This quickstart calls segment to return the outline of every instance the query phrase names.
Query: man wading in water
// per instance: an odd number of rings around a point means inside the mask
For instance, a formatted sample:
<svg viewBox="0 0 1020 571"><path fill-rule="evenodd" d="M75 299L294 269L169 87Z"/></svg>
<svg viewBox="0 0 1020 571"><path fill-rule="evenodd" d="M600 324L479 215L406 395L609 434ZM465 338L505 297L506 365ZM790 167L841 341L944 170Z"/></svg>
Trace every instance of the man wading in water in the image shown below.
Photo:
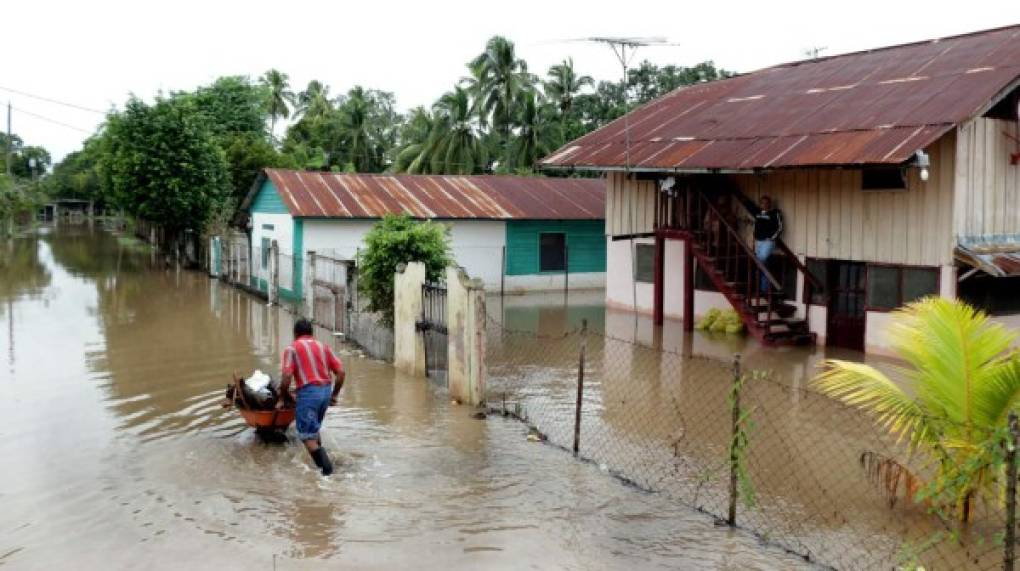
<svg viewBox="0 0 1020 571"><path fill-rule="evenodd" d="M315 463L321 470L323 475L330 475L333 471L332 463L321 443L320 430L327 408L336 405L338 394L344 383L345 373L341 362L330 348L312 337L312 324L307 319L301 318L295 323L293 331L296 340L283 352L282 378L279 392L283 396L277 404L282 407L285 400L290 400L289 387L293 378L296 386L296 426L299 439L303 442ZM335 376L336 382L331 384L331 375Z"/></svg>

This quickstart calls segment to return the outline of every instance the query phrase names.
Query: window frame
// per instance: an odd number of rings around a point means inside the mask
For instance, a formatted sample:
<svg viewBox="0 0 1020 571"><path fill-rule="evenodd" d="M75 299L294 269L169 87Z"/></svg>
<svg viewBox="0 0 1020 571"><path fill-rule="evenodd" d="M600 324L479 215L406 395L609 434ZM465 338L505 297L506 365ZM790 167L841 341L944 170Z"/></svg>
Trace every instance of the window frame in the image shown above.
<svg viewBox="0 0 1020 571"><path fill-rule="evenodd" d="M561 274L569 271L569 264L567 240L567 233L563 231L546 231L538 233L537 247L538 249L538 272L541 274ZM543 236L556 235L562 236L562 251L563 267L559 269L543 269Z"/></svg>
<svg viewBox="0 0 1020 571"><path fill-rule="evenodd" d="M934 271L935 275L935 292L931 295L941 295L941 283L942 279L941 268L937 266L933 266L906 264L898 264L879 262L866 262L865 281L865 301L864 308L865 312L888 313L899 309L906 305L903 298L903 290L905 271L909 269ZM870 292L871 273L871 267L891 268L897 270L897 306L890 308L871 306Z"/></svg>
<svg viewBox="0 0 1020 571"><path fill-rule="evenodd" d="M813 301L813 287L808 279L803 280L803 285L801 294L804 305L809 306L828 307L831 297L828 284L828 265L834 260L826 258L810 257L805 257L804 266L809 268L810 263L815 262L820 262L826 266L826 276L822 279L823 284L822 300L820 304Z"/></svg>
<svg viewBox="0 0 1020 571"><path fill-rule="evenodd" d="M634 283L654 284L655 278L655 244L637 242L635 245L633 255L634 255L633 274L632 278ZM652 254L651 272L651 276L649 280L639 279L639 272L638 251L643 249L650 249Z"/></svg>

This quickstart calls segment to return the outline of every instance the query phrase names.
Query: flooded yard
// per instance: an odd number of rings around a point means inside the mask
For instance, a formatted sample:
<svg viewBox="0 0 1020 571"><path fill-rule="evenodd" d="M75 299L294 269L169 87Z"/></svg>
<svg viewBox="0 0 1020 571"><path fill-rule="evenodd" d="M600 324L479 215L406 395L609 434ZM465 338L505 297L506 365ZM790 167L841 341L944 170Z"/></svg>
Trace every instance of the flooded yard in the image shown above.
<svg viewBox="0 0 1020 571"><path fill-rule="evenodd" d="M196 273L165 268L142 247L101 231L72 227L52 229L0 244L0 322L2 326L0 458L0 567L12 569L238 568L255 569L321 568L323 562L346 568L543 569L788 569L804 567L802 560L762 544L749 534L715 526L712 519L662 495L643 492L610 476L599 464L579 462L556 448L528 442L524 425L508 419L473 420L465 408L451 405L443 390L337 345L349 372L340 406L327 415L324 441L339 465L330 479L317 475L298 443L263 445L233 412L218 406L232 371L278 370L280 350L289 342L293 315Z"/></svg>

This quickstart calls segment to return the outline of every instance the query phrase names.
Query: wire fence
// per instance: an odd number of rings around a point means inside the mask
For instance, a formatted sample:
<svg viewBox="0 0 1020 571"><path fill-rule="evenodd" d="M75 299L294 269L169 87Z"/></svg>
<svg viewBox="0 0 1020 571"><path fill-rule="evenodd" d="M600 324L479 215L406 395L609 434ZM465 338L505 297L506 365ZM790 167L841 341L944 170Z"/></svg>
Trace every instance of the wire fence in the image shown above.
<svg viewBox="0 0 1020 571"><path fill-rule="evenodd" d="M580 330L554 337L509 330L492 320L488 327L488 364L487 401L490 412L519 418L531 426L531 437L561 447L640 488L663 495L751 533L819 565L840 569L1012 569L1005 547L1010 533L1007 484L1017 480L1004 477L1002 466L1015 466L1006 442L1017 434L982 432L970 426L976 452L967 456L951 446L933 451L921 448L913 453L870 415L747 363L667 351ZM961 503L953 500L970 489L973 497ZM969 507L966 524L959 521L963 504ZM948 458L966 458L958 467L944 461ZM970 486L979 479L988 485Z"/></svg>

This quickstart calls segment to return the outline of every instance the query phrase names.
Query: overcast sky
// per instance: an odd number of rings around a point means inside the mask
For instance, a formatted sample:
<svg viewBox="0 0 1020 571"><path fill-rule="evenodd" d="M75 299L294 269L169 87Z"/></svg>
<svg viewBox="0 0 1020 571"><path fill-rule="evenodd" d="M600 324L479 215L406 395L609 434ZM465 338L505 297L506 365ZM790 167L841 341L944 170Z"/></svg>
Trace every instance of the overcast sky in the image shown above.
<svg viewBox="0 0 1020 571"><path fill-rule="evenodd" d="M361 2L226 0L143 2L31 0L5 3L0 10L0 41L7 56L0 58L0 102L14 105L13 130L29 144L46 146L57 160L78 147L103 119L102 115L52 104L7 91L13 89L100 110L122 104L130 92L149 99L160 90L189 90L223 75L242 74L256 77L273 66L289 74L295 92L315 78L325 82L336 95L357 84L394 92L400 109L430 104L465 74L465 62L481 51L487 38L500 33L514 41L533 72L543 75L549 66L571 55L579 71L601 79L619 79L620 67L608 47L565 40L593 36L663 36L680 45L642 49L635 61L646 58L660 64L692 65L708 59L727 69L743 72L802 58L806 49L823 46L827 55L1020 23L1020 1L909 2L890 0L759 2L657 0L585 1L375 1ZM32 113L85 131L46 122Z"/></svg>

